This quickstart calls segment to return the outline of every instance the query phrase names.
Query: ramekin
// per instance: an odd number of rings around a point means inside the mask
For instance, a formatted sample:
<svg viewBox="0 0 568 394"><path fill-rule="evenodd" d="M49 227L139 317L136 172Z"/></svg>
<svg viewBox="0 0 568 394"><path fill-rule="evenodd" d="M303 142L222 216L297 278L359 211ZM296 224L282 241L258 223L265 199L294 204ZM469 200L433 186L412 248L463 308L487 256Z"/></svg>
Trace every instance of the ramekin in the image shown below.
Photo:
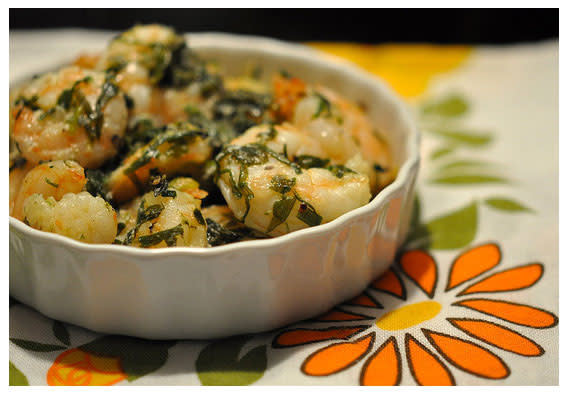
<svg viewBox="0 0 568 394"><path fill-rule="evenodd" d="M173 248L148 250L116 245L89 245L58 235L36 230L11 217L9 243L10 295L51 318L75 324L95 331L156 339L207 339L269 330L323 313L335 305L356 295L391 264L407 233L411 214L414 187L419 165L419 133L411 115L400 98L378 78L345 61L329 57L307 47L264 38L213 33L187 35L191 46L206 58L214 58L231 73L237 73L252 64L261 64L266 75L284 69L313 83L323 83L353 100L364 103L372 120L391 147L395 162L399 169L396 179L366 205L349 212L329 223L291 233L277 238L249 241L211 248Z"/></svg>

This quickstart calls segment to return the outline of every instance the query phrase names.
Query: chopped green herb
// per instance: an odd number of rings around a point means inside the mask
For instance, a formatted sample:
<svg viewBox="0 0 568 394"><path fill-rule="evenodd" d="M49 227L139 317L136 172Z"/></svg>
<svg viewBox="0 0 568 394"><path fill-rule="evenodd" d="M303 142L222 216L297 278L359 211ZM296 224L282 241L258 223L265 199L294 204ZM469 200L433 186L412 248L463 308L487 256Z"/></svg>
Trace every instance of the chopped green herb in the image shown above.
<svg viewBox="0 0 568 394"><path fill-rule="evenodd" d="M123 222L119 222L117 225L117 234L115 235L119 235L122 231L123 230L126 228L126 224Z"/></svg>
<svg viewBox="0 0 568 394"><path fill-rule="evenodd" d="M90 193L93 197L100 196L104 198L106 194L105 175L101 170L95 169L85 169L86 181L86 191Z"/></svg>
<svg viewBox="0 0 568 394"><path fill-rule="evenodd" d="M177 196L177 192L175 190L169 189L169 184L166 175L160 174L158 169L150 169L150 180L149 182L150 186L153 190L154 197L160 196L165 197L170 197L174 198Z"/></svg>
<svg viewBox="0 0 568 394"><path fill-rule="evenodd" d="M356 172L348 168L343 165L331 165L327 167L326 168L326 169L333 173L337 178L341 178L347 173L354 173Z"/></svg>
<svg viewBox="0 0 568 394"><path fill-rule="evenodd" d="M387 170L386 168L377 163L374 163L373 168L376 172L386 172Z"/></svg>
<svg viewBox="0 0 568 394"><path fill-rule="evenodd" d="M56 107L53 107L49 109L41 114L40 115L38 118L38 120L42 121L46 119L47 117L51 116L55 113L56 109Z"/></svg>
<svg viewBox="0 0 568 394"><path fill-rule="evenodd" d="M312 119L318 118L322 115L328 116L331 115L331 104L328 99L324 97L324 96L317 92L313 94L319 99L318 106L318 107L315 113L313 114Z"/></svg>
<svg viewBox="0 0 568 394"><path fill-rule="evenodd" d="M269 141L273 140L277 135L278 134L276 129L275 129L273 125L271 125L269 130L268 131L259 133L257 136L259 143L264 144Z"/></svg>
<svg viewBox="0 0 568 394"><path fill-rule="evenodd" d="M22 167L26 164L27 160L22 156L18 156L10 160L9 172L10 172L16 168L18 168Z"/></svg>
<svg viewBox="0 0 568 394"><path fill-rule="evenodd" d="M272 217L271 221L268 226L266 232L269 233L273 230L279 225L286 221L296 201L296 198L291 196L283 196L281 200L274 202L272 210Z"/></svg>
<svg viewBox="0 0 568 394"><path fill-rule="evenodd" d="M184 112L191 118L193 116L204 116L200 110L200 109L195 106L191 104L187 104L184 108Z"/></svg>
<svg viewBox="0 0 568 394"><path fill-rule="evenodd" d="M51 181L47 178L45 178L45 182L51 186L55 187L56 188L60 187L58 186L60 185Z"/></svg>
<svg viewBox="0 0 568 394"><path fill-rule="evenodd" d="M295 156L294 160L300 167L305 169L314 168L322 168L327 166L330 160L321 158L314 156L306 155Z"/></svg>
<svg viewBox="0 0 568 394"><path fill-rule="evenodd" d="M281 69L283 70L279 70L281 71L279 72L282 77L288 79L292 78L291 74L286 70L285 69Z"/></svg>
<svg viewBox="0 0 568 394"><path fill-rule="evenodd" d="M17 105L21 105L20 104L25 107L27 107L34 111L40 108L37 102L39 98L37 95L33 95L30 99L27 98L23 96L18 97L13 104Z"/></svg>
<svg viewBox="0 0 568 394"><path fill-rule="evenodd" d="M207 237L208 243L212 246L217 246L232 243L240 240L250 234L251 230L245 227L231 230L209 218L206 219L207 227Z"/></svg>
<svg viewBox="0 0 568 394"><path fill-rule="evenodd" d="M194 209L193 213L197 221L200 225L205 225L206 223L204 218L200 210L198 209Z"/></svg>
<svg viewBox="0 0 568 394"><path fill-rule="evenodd" d="M132 244L138 229L139 228L135 227L128 231L128 232L123 243L124 245L128 245Z"/></svg>
<svg viewBox="0 0 568 394"><path fill-rule="evenodd" d="M132 98L132 97L125 93L123 95L125 102L125 104L128 110L132 110L133 109L135 104L133 99Z"/></svg>
<svg viewBox="0 0 568 394"><path fill-rule="evenodd" d="M268 120L268 114L267 109L271 106L272 98L268 95L260 94L244 90L238 90L234 91L226 91L221 96L214 104L213 109L213 120L226 126L232 129L235 134L239 135L251 127L262 123Z"/></svg>
<svg viewBox="0 0 568 394"><path fill-rule="evenodd" d="M275 175L271 180L271 184L270 188L280 194L285 194L292 190L296 183L296 178L289 179L284 176L280 175Z"/></svg>
<svg viewBox="0 0 568 394"><path fill-rule="evenodd" d="M163 241L170 247L176 244L176 237L184 234L182 223L172 228L155 233L150 235L145 236L141 236L137 239L141 247L146 248L156 245Z"/></svg>
<svg viewBox="0 0 568 394"><path fill-rule="evenodd" d="M162 211L163 211L164 207L162 204L154 204L144 209L143 211L138 213L137 220L137 224L138 226L144 223L152 220L158 218Z"/></svg>
<svg viewBox="0 0 568 394"><path fill-rule="evenodd" d="M297 218L312 227L321 224L322 218L316 211L314 207L306 201L301 198L296 192L295 194L296 199L301 202L299 209L298 208Z"/></svg>
<svg viewBox="0 0 568 394"><path fill-rule="evenodd" d="M126 155L130 155L140 147L149 143L154 138L165 131L167 127L155 127L151 119L142 118L137 120L128 130L124 138L124 148L126 148L123 153Z"/></svg>
<svg viewBox="0 0 568 394"><path fill-rule="evenodd" d="M90 83L93 79L89 76L88 76L74 82L71 88L64 90L59 96L57 100L57 105L63 107L66 111L70 109L75 97L77 94L77 87L82 83Z"/></svg>
<svg viewBox="0 0 568 394"><path fill-rule="evenodd" d="M15 100L14 105L22 105L22 108L19 109L14 119L18 119L24 107L26 107L32 110L33 111L40 109L39 104L38 106L37 102L39 98L37 95L35 95L28 99L22 96L18 97L19 98Z"/></svg>
<svg viewBox="0 0 568 394"><path fill-rule="evenodd" d="M127 66L127 62L125 61L116 61L108 67L105 71L108 75L110 75L115 76Z"/></svg>

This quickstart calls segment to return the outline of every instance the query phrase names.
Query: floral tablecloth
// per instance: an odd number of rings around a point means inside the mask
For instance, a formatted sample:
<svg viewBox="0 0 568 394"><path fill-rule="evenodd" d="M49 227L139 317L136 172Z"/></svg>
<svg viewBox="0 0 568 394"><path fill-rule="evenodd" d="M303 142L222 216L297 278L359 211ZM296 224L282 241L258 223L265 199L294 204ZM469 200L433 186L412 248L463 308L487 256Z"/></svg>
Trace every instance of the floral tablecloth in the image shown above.
<svg viewBox="0 0 568 394"><path fill-rule="evenodd" d="M344 57L385 79L412 107L423 131L422 163L412 229L405 248L389 270L373 282L362 294L322 315L269 333L210 341L152 341L104 335L49 319L10 298L10 385L253 385L558 385L558 41L503 47L481 47L410 45L309 44L323 51ZM37 59L54 66L87 46L96 50L100 45L99 37L91 32L10 33L10 80L34 73Z"/></svg>

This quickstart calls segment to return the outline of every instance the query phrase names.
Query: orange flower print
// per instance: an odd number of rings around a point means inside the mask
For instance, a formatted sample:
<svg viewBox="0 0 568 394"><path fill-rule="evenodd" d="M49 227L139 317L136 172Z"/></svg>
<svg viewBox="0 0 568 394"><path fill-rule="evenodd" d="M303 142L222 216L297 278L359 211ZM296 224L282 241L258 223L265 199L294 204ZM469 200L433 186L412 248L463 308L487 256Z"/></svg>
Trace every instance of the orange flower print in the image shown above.
<svg viewBox="0 0 568 394"><path fill-rule="evenodd" d="M65 386L94 386L113 385L126 380L131 382L160 368L166 361L168 357L168 349L174 345L176 341L153 341L113 335L99 337L78 347L65 350L57 356L47 373L46 378L48 385Z"/></svg>
<svg viewBox="0 0 568 394"><path fill-rule="evenodd" d="M56 359L48 371L47 376L47 381L48 385L65 386L111 385L128 378L121 368L119 358L98 357L76 348L61 353Z"/></svg>
<svg viewBox="0 0 568 394"><path fill-rule="evenodd" d="M331 342L307 356L301 367L302 373L313 377L333 375L359 364L359 384L364 385L400 385L405 365L417 385L457 385L453 371L457 369L482 379L505 379L512 373L505 361L491 349L495 348L524 357L539 357L546 351L537 342L513 329L515 325L540 329L554 327L559 321L553 313L536 307L482 296L522 290L535 285L545 272L541 263L532 263L492 272L501 262L501 250L496 243L486 243L462 252L450 265L443 291L437 294L440 273L436 262L430 254L421 250L411 250L403 253L397 264L373 282L365 292L345 303L345 307L366 307L364 315L339 306L309 321L314 324L334 323L330 326L318 328L291 328L279 333L272 342L273 348L285 348L323 342ZM423 293L423 301L407 303L407 289L400 272ZM397 300L399 305L383 312L384 306L377 298L378 293L392 298L383 304L388 305ZM497 323L477 316L490 316L503 322ZM476 314L476 318L460 315L467 310ZM440 331L439 327L444 324L448 328Z"/></svg>

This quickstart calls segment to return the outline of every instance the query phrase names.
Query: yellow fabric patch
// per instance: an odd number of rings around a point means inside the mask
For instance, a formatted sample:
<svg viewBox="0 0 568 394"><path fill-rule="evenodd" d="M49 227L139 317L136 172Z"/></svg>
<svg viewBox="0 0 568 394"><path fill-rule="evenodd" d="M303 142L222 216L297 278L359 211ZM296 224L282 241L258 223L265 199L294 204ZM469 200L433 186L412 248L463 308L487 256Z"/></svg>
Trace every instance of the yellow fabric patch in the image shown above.
<svg viewBox="0 0 568 394"><path fill-rule="evenodd" d="M426 301L407 305L386 314L376 321L376 325L383 330L393 331L405 329L419 324L436 316L440 311L442 306L438 302L432 301Z"/></svg>
<svg viewBox="0 0 568 394"><path fill-rule="evenodd" d="M471 46L449 46L420 44L400 45L387 44L379 45L373 45L342 43L319 43L315 42L308 45L325 52L351 61L366 70L381 77L398 93L406 98L414 98L425 92L432 77L438 74L450 71L461 65L471 52Z"/></svg>

